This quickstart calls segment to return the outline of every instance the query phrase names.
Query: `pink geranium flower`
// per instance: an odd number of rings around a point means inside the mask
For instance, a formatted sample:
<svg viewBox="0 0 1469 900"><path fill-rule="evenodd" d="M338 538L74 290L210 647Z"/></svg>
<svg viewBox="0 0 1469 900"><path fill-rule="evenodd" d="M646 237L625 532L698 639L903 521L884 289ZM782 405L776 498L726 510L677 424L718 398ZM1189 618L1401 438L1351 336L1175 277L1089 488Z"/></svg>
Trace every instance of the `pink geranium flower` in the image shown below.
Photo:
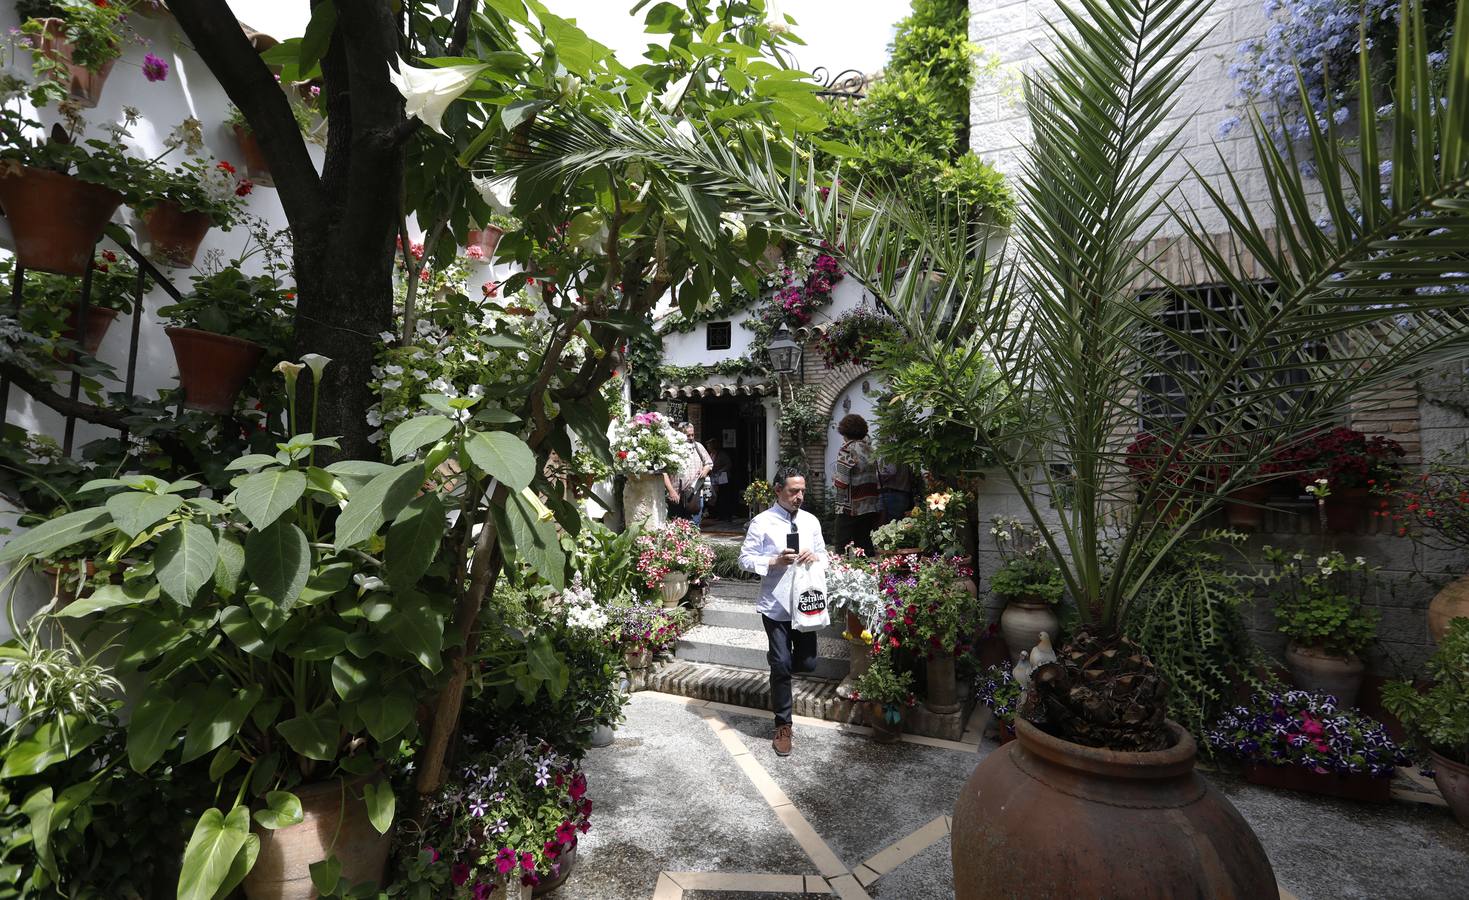
<svg viewBox="0 0 1469 900"><path fill-rule="evenodd" d="M144 76L150 82L159 82L166 79L169 69L169 65L166 61L150 52L145 56L142 66Z"/></svg>

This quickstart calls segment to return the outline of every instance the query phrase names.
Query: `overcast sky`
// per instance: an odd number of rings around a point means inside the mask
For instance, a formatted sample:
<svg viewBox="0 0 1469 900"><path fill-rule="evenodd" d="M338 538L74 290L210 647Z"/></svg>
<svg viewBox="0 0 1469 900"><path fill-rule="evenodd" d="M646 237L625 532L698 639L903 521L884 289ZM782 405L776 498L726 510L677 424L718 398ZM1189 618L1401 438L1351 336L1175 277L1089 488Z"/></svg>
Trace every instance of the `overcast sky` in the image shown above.
<svg viewBox="0 0 1469 900"><path fill-rule="evenodd" d="M824 66L830 75L851 67L867 74L883 67L895 22L909 11L907 0L773 0L779 12L796 18L796 32L807 44L793 48L798 65L808 71ZM649 37L643 33L642 14L634 17L627 13L635 0L547 0L547 5L554 13L573 19L594 38L611 48L625 64L637 64ZM310 14L307 0L230 0L230 5L241 19L255 28L281 39L300 35Z"/></svg>

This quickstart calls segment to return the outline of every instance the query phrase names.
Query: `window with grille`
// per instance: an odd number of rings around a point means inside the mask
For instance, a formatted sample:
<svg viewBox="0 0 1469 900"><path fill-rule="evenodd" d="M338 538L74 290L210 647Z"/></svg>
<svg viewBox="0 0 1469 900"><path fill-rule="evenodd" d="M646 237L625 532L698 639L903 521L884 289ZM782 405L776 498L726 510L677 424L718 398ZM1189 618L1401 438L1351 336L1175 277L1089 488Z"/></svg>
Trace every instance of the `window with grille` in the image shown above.
<svg viewBox="0 0 1469 900"><path fill-rule="evenodd" d="M706 350L723 350L730 349L732 345L732 322L709 322L706 327Z"/></svg>
<svg viewBox="0 0 1469 900"><path fill-rule="evenodd" d="M1237 335L1228 326L1231 320L1238 322L1243 314L1242 302L1228 287L1209 284L1177 291L1167 290L1144 293L1139 301L1159 304L1157 315L1160 329L1144 344L1149 357L1156 361L1152 372L1142 374L1139 405L1139 431L1176 435L1183 426L1205 367L1204 359L1225 360L1242 352ZM1324 356L1324 347L1274 345L1248 360L1216 403L1222 412L1231 402L1248 402L1250 394L1273 393L1276 407L1301 401L1304 389L1291 389L1307 380L1306 365ZM1236 428L1260 425L1258 413L1236 421ZM1196 436L1208 430L1206 425L1196 424L1191 430Z"/></svg>

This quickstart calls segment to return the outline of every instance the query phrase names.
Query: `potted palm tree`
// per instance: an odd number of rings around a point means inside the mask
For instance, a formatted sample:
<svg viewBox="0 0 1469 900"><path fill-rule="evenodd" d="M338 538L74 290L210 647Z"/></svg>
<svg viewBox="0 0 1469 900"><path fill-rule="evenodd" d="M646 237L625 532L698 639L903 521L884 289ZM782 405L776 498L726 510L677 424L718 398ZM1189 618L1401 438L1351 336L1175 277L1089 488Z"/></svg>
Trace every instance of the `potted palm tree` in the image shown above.
<svg viewBox="0 0 1469 900"><path fill-rule="evenodd" d="M1171 124L1208 3L1100 1L1061 9L1085 39L1057 29L1048 64L1026 75L1025 94L1033 136L1019 181L1017 220L1001 257L975 251L963 208L918 209L881 187L835 183L804 161L792 172L781 154L682 127L640 124L612 109L536 125L525 148L490 150L488 161L497 173L571 174L624 158L711 200L710 218L720 206L763 217L799 241L844 247L846 269L895 310L916 357L947 372L948 409L969 409L990 392L1021 414L969 423L1041 533L1085 625L1055 659L1037 667L1017 724L1017 741L981 761L956 803L951 840L958 898L1077 893L1103 884L1114 895L1272 896L1278 889L1268 859L1239 812L1195 772L1196 740L1167 716L1165 685L1146 655L1118 631L1160 562L1231 493L1263 478L1260 467L1295 436L1338 423L1348 408L1391 383L1466 353L1459 255L1430 236L1469 210L1469 103L1444 106L1424 76L1420 4L1402 5L1391 183L1378 190L1382 141L1370 90L1359 101L1360 143L1350 150L1309 116L1306 139L1321 181L1307 184L1293 153L1276 145L1255 116L1257 176L1266 183L1264 210L1233 178L1196 185L1226 233L1210 234L1201 216L1180 212L1173 220L1198 263L1194 283L1221 285L1234 299L1228 316L1210 306L1210 297L1162 278L1150 250L1171 189L1163 179L1181 130ZM1167 413L1172 433L1189 436L1190 452L1164 455L1146 481L1127 478L1124 443L1142 411ZM1469 4L1463 4L1452 40L1450 95L1468 90ZM958 361L990 357L995 378L958 378ZM1173 319L1208 321L1214 330L1200 339L1168 325ZM1247 255L1272 276L1272 285L1245 276L1234 264ZM1362 79L1371 84L1366 47L1362 48ZM1387 276L1411 271L1409 288ZM1321 359L1302 348L1337 348Z"/></svg>

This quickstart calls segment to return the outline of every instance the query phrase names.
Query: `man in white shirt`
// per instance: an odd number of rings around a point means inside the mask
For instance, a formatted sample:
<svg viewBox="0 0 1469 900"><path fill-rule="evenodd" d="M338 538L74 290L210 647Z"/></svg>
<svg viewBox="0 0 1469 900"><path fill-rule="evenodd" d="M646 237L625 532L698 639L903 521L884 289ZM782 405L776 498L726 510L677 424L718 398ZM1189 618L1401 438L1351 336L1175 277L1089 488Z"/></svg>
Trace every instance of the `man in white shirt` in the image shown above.
<svg viewBox="0 0 1469 900"><path fill-rule="evenodd" d="M826 557L826 549L819 520L812 514L801 509L806 486L804 477L792 469L779 472L774 481L776 504L751 519L741 549L739 560L741 568L762 575L758 607L769 643L771 699L775 720L775 732L772 745L777 755L788 756L792 747L792 674L814 671L817 653L816 634L792 629L789 597L777 597L775 588L793 564L809 562ZM793 542L798 549L789 549Z"/></svg>

